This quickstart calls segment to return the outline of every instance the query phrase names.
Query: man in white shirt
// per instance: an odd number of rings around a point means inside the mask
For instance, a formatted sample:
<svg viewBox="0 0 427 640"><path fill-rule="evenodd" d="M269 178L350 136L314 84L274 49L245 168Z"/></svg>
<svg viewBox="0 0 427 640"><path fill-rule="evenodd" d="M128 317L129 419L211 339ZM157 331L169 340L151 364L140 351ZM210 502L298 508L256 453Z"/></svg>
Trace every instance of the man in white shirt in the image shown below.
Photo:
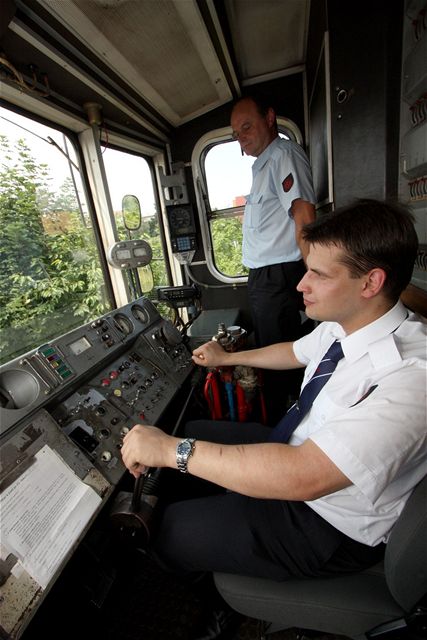
<svg viewBox="0 0 427 640"><path fill-rule="evenodd" d="M334 340L340 341L344 356L287 442L274 441L277 430L254 424L193 422L187 425L185 438L173 437L152 426L136 425L125 438L122 449L123 461L135 478L149 467L176 468L228 490L220 494L176 503L167 506L153 547L164 563L178 572L219 571L285 580L290 576L312 576L360 570L379 560L391 530L413 489L427 472L426 429L426 324L402 305L398 298L411 279L418 244L411 214L401 207L367 199L326 216L305 227L304 236L310 248L307 260L308 271L299 283L308 317L321 322L312 333L292 343L282 343L248 351L229 353L212 341L194 350L193 361L204 367L246 365L258 368L305 368L304 387Z"/></svg>

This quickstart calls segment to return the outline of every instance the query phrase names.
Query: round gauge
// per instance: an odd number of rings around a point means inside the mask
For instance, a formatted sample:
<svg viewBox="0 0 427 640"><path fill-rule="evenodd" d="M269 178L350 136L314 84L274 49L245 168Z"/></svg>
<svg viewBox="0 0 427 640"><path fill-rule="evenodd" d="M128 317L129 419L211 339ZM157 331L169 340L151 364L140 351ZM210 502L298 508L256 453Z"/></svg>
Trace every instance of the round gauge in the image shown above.
<svg viewBox="0 0 427 640"><path fill-rule="evenodd" d="M144 324L148 323L149 319L149 315L147 310L143 307L139 305L133 305L132 308L132 313L134 317Z"/></svg>
<svg viewBox="0 0 427 640"><path fill-rule="evenodd" d="M130 319L125 315L121 313L117 313L113 318L114 324L119 331L125 335L128 335L132 333L134 328L132 323Z"/></svg>
<svg viewBox="0 0 427 640"><path fill-rule="evenodd" d="M172 227L176 230L184 230L188 231L192 225L191 215L189 209L184 207L177 207L170 211L170 222Z"/></svg>

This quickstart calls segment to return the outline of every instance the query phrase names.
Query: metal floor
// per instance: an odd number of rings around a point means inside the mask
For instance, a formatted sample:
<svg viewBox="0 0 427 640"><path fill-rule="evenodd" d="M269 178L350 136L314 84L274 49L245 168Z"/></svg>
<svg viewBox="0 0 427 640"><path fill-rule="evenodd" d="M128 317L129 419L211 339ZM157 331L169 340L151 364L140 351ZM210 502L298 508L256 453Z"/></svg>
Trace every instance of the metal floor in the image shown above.
<svg viewBox="0 0 427 640"><path fill-rule="evenodd" d="M189 640L192 631L203 615L200 603L197 598L180 580L164 572L144 554L135 549L126 548L111 563L99 562L100 553L95 540L95 547L84 545L78 560L67 567L23 635L21 640L121 640ZM255 619L243 618L239 628L232 640L259 640L259 623ZM272 634L270 640L307 640L301 630L293 629ZM341 637L323 634L315 635L311 633L310 640L346 640Z"/></svg>

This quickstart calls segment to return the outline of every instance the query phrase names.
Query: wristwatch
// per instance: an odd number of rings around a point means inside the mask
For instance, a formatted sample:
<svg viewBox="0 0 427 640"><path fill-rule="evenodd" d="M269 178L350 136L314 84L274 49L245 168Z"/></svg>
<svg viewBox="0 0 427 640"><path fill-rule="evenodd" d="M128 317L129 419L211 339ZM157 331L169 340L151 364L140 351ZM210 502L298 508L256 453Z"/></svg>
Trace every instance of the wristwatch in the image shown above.
<svg viewBox="0 0 427 640"><path fill-rule="evenodd" d="M176 448L176 456L177 466L179 470L184 473L188 472L187 466L189 457L193 454L196 440L193 438L188 438L180 442L179 442Z"/></svg>

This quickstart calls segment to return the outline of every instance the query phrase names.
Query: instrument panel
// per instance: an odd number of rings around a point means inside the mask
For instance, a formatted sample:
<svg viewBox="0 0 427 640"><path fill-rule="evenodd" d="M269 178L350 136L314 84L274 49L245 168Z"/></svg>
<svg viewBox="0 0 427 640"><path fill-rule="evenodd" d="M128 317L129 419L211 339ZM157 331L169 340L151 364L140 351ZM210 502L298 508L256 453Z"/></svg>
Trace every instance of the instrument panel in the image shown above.
<svg viewBox="0 0 427 640"><path fill-rule="evenodd" d="M11 429L18 426L37 410L43 407L53 408L54 413L60 410L59 406L65 397L83 393L82 388L96 390L104 400L117 405L125 417L132 421L148 420L155 423L192 368L191 354L183 343L180 334L170 321L161 317L150 300L144 297L78 328L0 367L0 436L4 436ZM67 407L72 401L68 397L63 403Z"/></svg>
<svg viewBox="0 0 427 640"><path fill-rule="evenodd" d="M151 301L143 297L94 320L0 367L0 492L8 517L2 520L2 549L0 582L2 589L0 636L4 633L11 639L19 638L32 613L44 598L46 586L53 582L92 522L111 495L126 471L121 459L120 450L123 437L137 423L156 424L193 369L191 354L178 331L171 322L160 315ZM41 549L56 563L48 574L44 575L46 563L31 560L31 553L23 550L24 541L42 530L36 545L36 557ZM68 516L62 518L62 548L57 560L53 550L57 541L58 515L67 510ZM25 514L32 504L35 510L30 519ZM79 496L77 503L70 497L72 493ZM43 508L52 515L45 518ZM15 533L16 522L21 535Z"/></svg>
<svg viewBox="0 0 427 640"><path fill-rule="evenodd" d="M9 435L18 433L28 425L35 413L44 408L73 447L77 446L91 465L113 486L117 485L125 470L120 455L121 442L125 434L137 423L156 424L163 413L193 368L191 356L179 332L170 321L162 318L149 299L143 297L72 331L32 351L0 368L0 432L2 457L7 460ZM12 457L19 458L20 451L14 450ZM0 483L4 480L0 470Z"/></svg>

